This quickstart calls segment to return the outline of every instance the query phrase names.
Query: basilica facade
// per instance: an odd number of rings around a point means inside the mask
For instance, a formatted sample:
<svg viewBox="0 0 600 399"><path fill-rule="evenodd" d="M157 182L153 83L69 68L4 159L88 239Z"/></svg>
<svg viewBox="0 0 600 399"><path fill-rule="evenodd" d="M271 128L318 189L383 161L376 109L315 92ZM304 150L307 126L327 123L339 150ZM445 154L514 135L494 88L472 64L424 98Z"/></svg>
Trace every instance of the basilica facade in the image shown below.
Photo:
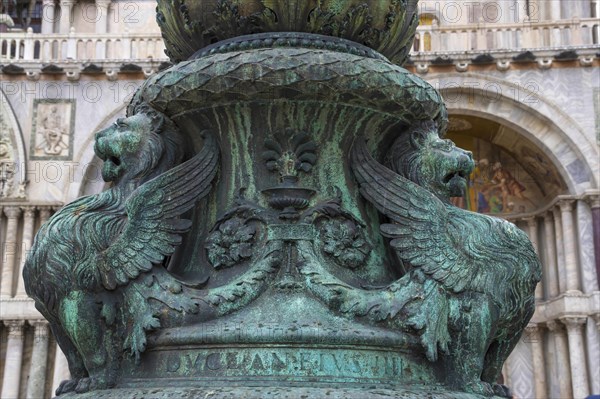
<svg viewBox="0 0 600 399"><path fill-rule="evenodd" d="M596 0L485 0L478 1L420 0L419 5L420 24L407 69L422 76L443 94L450 116L449 138L473 153L476 163L465 198L455 198L455 206L508 219L527 232L543 264L543 279L536 290L536 312L518 346L503 367L503 378L518 398L581 398L600 393L600 48L600 2ZM22 267L37 230L61 206L81 196L97 193L106 188L100 172L101 163L93 152L94 134L121 118L133 93L148 77L170 65L155 18L156 0L0 0L0 285L0 398L50 398L60 382L69 377L68 365L47 324L24 291Z"/></svg>

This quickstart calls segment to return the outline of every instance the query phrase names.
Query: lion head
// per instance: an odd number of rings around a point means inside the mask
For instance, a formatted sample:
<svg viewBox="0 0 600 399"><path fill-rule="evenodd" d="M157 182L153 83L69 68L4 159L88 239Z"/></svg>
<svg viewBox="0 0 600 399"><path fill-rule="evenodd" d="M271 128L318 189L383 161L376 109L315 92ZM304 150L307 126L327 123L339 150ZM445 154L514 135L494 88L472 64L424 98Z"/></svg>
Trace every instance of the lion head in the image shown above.
<svg viewBox="0 0 600 399"><path fill-rule="evenodd" d="M146 106L139 106L135 114L126 118L120 118L112 125L96 134L94 150L97 156L104 161L102 172L102 176L105 181L118 183L122 181L135 179L144 181L156 176L181 162L184 155L184 148L183 139L175 125L168 118Z"/></svg>
<svg viewBox="0 0 600 399"><path fill-rule="evenodd" d="M386 157L386 162L391 169L406 178L425 188L444 201L448 201L450 197L464 196L468 176L473 169L474 164L471 152L458 148L451 140L439 138L437 123L429 120L410 126L409 130L396 139Z"/></svg>

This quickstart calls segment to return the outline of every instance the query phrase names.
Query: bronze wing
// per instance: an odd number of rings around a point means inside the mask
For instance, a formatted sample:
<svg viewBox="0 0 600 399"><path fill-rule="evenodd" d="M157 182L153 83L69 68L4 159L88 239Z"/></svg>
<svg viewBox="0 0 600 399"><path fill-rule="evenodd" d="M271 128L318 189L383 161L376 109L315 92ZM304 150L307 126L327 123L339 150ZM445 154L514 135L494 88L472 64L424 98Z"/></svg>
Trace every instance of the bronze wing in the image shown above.
<svg viewBox="0 0 600 399"><path fill-rule="evenodd" d="M456 292L462 292L473 277L474 258L468 253L464 239L468 234L454 213L433 194L409 180L401 176L374 160L368 150L365 141L361 139L354 144L351 155L352 168L362 196L393 222L380 225L381 234L391 239L390 244L402 260L414 268L418 268L450 290Z"/></svg>
<svg viewBox="0 0 600 399"><path fill-rule="evenodd" d="M161 263L165 257L171 255L182 240L181 235L189 230L192 222L178 217L192 208L196 202L207 195L211 189L211 183L217 173L219 153L217 144L213 136L207 133L203 149L191 159L164 173L139 187L134 191L125 204L127 220L122 232L113 243L96 258L97 266L102 285L110 290L127 283L142 273L150 270L154 264Z"/></svg>

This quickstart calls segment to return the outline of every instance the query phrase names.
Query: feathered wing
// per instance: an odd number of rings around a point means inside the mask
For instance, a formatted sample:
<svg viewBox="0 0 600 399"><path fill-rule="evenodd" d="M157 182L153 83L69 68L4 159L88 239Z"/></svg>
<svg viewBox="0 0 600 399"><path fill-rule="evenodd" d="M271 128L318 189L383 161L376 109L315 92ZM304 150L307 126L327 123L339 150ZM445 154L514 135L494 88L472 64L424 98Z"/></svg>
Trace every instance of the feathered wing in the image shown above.
<svg viewBox="0 0 600 399"><path fill-rule="evenodd" d="M207 134L203 149L191 159L153 179L137 188L128 199L125 205L128 220L122 232L114 242L96 258L96 262L102 285L110 290L127 283L141 273L149 271L154 264L162 262L166 256L171 255L182 240L181 235L189 230L192 222L178 217L192 208L197 201L207 195L211 189L211 183L217 173L218 163L218 145L211 135Z"/></svg>
<svg viewBox="0 0 600 399"><path fill-rule="evenodd" d="M380 228L383 235L392 239L390 244L398 253L402 260L408 263L414 268L419 268L449 290L456 292L463 291L473 272L468 266L470 257L455 239L460 239L457 234L455 238L453 232L460 233L447 207L433 194L375 161L369 152L363 139L355 143L352 152L352 168L358 182L361 194L383 214L394 222L389 224L382 224Z"/></svg>
<svg viewBox="0 0 600 399"><path fill-rule="evenodd" d="M390 244L402 260L412 267L420 270L430 277L423 282L421 301L412 305L407 314L407 323L419 331L422 344L430 361L437 361L439 350L447 352L451 341L449 330L450 307L448 291L459 292L463 291L471 278L473 271L469 264L469 258L462 248L462 244L453 241L453 232L460 233L460 226L454 225L452 212L433 194L409 180L397 174L374 160L368 151L363 139L354 144L352 155L352 168L359 184L361 194L394 223L382 224L380 228L383 235L392 239ZM409 274L399 281L413 278ZM438 289L441 284L447 291ZM457 238L463 234L456 234Z"/></svg>

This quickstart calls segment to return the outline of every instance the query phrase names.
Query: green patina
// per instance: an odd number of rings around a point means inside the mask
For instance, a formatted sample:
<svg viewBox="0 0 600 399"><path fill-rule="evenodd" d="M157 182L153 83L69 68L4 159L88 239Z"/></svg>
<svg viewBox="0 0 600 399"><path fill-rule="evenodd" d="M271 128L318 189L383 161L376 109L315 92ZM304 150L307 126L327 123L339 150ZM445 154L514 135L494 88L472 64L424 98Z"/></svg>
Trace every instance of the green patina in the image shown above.
<svg viewBox="0 0 600 399"><path fill-rule="evenodd" d="M216 397L278 397L284 388L294 397L321 398L326 389L336 397L365 398L377 392L398 398L472 398L510 395L508 388L497 383L502 366L534 312L534 288L540 277L540 264L526 236L510 223L453 207L449 197L462 195L473 162L470 154L443 139L448 117L439 93L427 83L396 64L404 62L416 27L416 0L364 2L351 0L311 1L222 0L209 2L158 1L158 19L173 61L185 60L149 78L134 96L125 118L96 135L95 153L104 161L103 178L113 183L107 191L72 202L54 215L40 230L24 268L25 288L47 320L68 360L73 379L64 382L56 394L67 397L191 397L210 393Z"/></svg>

